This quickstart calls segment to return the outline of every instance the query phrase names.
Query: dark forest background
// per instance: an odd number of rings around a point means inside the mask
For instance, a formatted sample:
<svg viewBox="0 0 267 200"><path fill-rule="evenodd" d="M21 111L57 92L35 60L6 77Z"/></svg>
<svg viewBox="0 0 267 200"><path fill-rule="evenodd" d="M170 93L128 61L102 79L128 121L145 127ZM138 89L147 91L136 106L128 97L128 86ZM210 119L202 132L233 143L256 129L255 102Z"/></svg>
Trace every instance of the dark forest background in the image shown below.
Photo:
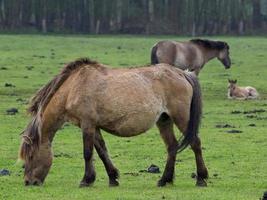
<svg viewBox="0 0 267 200"><path fill-rule="evenodd" d="M238 35L247 34L262 34L267 33L267 0L0 0L0 32L24 32L79 33L102 34L170 34L189 35L193 36L198 35L221 35L234 34Z"/></svg>

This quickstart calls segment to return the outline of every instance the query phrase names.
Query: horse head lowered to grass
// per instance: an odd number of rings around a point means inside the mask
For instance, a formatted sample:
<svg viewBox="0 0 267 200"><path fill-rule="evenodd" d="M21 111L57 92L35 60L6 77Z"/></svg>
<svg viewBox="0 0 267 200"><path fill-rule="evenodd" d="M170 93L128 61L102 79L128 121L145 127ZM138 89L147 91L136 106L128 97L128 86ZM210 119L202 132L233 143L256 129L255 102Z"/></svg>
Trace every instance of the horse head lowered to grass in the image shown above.
<svg viewBox="0 0 267 200"><path fill-rule="evenodd" d="M51 149L51 145L56 132L65 122L69 121L81 128L83 136L83 150L85 165L85 174L79 186L88 186L95 181L95 173L93 161L93 149L95 148L105 167L109 178L109 185L114 186L118 185L118 171L110 159L107 150L105 143L100 131L102 129L111 134L123 137L136 136L146 131L156 124L165 143L168 152L167 161L162 177L158 182L158 186L163 186L173 181L176 154L190 145L195 154L197 169L197 185L202 186L206 185L205 179L209 176L202 157L201 143L198 134L202 108L200 87L196 77L191 74L182 71L167 64L158 64L156 68L152 66L120 69L112 69L89 59L83 58L70 63L64 67L62 71L43 87L37 93L33 98L29 109L32 119L22 134L22 141L20 149L20 157L25 163L25 170L24 177L25 185L41 185L44 181L52 164L53 155ZM173 124L177 126L184 136L178 141L174 135Z"/></svg>

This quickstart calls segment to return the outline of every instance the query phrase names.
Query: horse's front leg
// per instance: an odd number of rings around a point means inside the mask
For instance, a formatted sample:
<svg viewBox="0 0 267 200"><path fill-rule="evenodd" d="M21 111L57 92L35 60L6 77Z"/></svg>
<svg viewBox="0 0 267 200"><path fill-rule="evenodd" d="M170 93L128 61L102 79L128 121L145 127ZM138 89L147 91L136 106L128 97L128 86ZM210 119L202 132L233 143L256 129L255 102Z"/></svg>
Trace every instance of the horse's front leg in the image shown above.
<svg viewBox="0 0 267 200"><path fill-rule="evenodd" d="M91 128L86 127L88 128L83 128L83 150L85 165L85 171L84 176L81 182L80 183L80 187L90 186L95 180L95 172L93 162L93 154L94 142L95 134L96 130L95 127L89 127Z"/></svg>
<svg viewBox="0 0 267 200"><path fill-rule="evenodd" d="M96 130L95 140L95 144L94 142L95 148L104 165L106 170L109 177L109 185L112 186L118 186L119 184L120 183L116 180L119 178L119 173L115 166L113 164L109 157L108 152L106 147L105 142L103 138L99 129Z"/></svg>

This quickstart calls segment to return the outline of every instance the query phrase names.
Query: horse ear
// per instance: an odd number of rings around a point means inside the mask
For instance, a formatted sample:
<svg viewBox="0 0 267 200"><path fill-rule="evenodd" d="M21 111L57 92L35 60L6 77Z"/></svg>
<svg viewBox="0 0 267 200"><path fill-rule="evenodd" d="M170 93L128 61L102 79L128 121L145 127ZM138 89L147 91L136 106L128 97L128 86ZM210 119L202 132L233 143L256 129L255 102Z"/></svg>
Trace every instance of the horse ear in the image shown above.
<svg viewBox="0 0 267 200"><path fill-rule="evenodd" d="M234 83L237 83L237 79L236 80L235 78Z"/></svg>
<svg viewBox="0 0 267 200"><path fill-rule="evenodd" d="M229 49L229 45L225 42L222 44L224 44L224 48Z"/></svg>
<svg viewBox="0 0 267 200"><path fill-rule="evenodd" d="M228 82L231 83L231 81L232 80L228 79Z"/></svg>

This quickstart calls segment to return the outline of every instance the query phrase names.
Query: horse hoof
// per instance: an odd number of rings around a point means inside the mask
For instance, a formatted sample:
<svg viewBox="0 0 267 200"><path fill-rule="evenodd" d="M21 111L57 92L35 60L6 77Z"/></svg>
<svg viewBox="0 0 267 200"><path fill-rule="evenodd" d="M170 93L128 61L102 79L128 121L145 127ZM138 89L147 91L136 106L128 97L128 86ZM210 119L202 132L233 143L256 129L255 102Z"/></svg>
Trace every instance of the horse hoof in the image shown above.
<svg viewBox="0 0 267 200"><path fill-rule="evenodd" d="M158 187L164 187L166 185L166 181L160 180L159 180L157 184Z"/></svg>
<svg viewBox="0 0 267 200"><path fill-rule="evenodd" d="M112 187L114 187L119 186L119 182L116 180L110 180L109 182L109 186Z"/></svg>
<svg viewBox="0 0 267 200"><path fill-rule="evenodd" d="M81 181L83 182L80 182L79 186L80 188L87 187L91 186L92 184L93 183L88 183Z"/></svg>
<svg viewBox="0 0 267 200"><path fill-rule="evenodd" d="M207 187L207 184L205 180L197 180L196 185L196 186L201 187Z"/></svg>

